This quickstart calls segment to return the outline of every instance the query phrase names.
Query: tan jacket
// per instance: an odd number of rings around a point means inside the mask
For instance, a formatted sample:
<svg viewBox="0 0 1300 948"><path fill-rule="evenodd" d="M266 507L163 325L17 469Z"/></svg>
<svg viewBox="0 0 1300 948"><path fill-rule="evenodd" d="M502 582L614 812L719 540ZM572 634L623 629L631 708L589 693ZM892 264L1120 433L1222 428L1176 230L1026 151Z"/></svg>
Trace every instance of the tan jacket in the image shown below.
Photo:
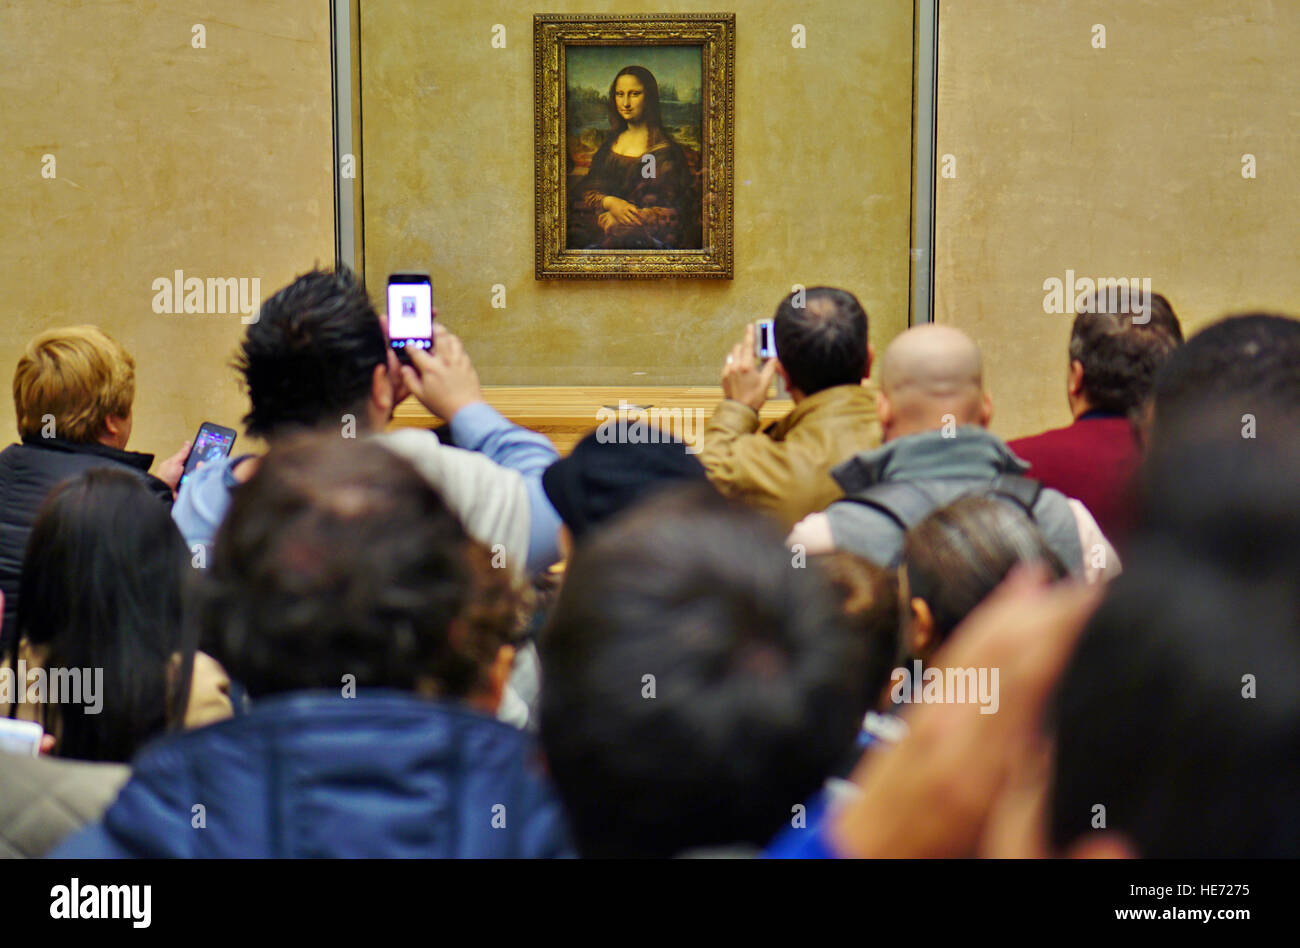
<svg viewBox="0 0 1300 948"><path fill-rule="evenodd" d="M721 401L705 428L700 458L713 484L724 494L744 500L774 513L787 529L811 512L819 511L844 495L828 472L839 463L860 452L878 447L881 441L874 386L844 385L826 389L804 399L785 417L760 433L758 413L738 401Z"/></svg>
<svg viewBox="0 0 1300 948"><path fill-rule="evenodd" d="M127 765L67 760L58 758L5 755L0 759L0 858L42 857L74 831L97 819L114 799L130 773Z"/></svg>

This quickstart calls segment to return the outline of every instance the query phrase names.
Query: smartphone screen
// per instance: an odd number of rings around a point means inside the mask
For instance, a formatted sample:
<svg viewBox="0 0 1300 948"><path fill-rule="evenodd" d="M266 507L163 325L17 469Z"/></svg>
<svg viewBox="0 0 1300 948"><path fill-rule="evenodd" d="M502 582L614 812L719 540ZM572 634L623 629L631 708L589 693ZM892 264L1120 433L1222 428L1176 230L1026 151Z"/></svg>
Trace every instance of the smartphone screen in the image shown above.
<svg viewBox="0 0 1300 948"><path fill-rule="evenodd" d="M187 458L180 483L184 484L188 478L200 465L229 456L236 438L236 432L232 429L205 421L200 427Z"/></svg>
<svg viewBox="0 0 1300 948"><path fill-rule="evenodd" d="M38 756L44 732L40 724L35 722L4 718L0 720L0 753L6 753L30 756Z"/></svg>
<svg viewBox="0 0 1300 948"><path fill-rule="evenodd" d="M774 320L760 320L757 325L757 340L758 356L763 359L774 358L776 354L774 336Z"/></svg>
<svg viewBox="0 0 1300 948"><path fill-rule="evenodd" d="M427 274L392 274L389 279L387 291L388 334L391 347L402 357L406 348L413 347L429 350L433 348L433 307L431 283Z"/></svg>

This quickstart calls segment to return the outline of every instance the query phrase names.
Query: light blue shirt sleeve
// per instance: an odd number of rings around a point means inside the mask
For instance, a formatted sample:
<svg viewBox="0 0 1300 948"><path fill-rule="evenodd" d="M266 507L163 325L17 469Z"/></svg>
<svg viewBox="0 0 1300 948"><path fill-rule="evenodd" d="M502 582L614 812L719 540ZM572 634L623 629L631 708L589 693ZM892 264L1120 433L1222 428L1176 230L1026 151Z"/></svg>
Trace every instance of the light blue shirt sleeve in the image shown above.
<svg viewBox="0 0 1300 948"><path fill-rule="evenodd" d="M460 410L450 422L452 438L457 446L482 453L497 464L514 470L522 475L528 495L530 517L529 548L526 568L531 573L544 569L559 560L557 534L561 519L546 495L542 483L542 473L559 458L558 453L547 437L514 424L485 402L476 402Z"/></svg>
<svg viewBox="0 0 1300 948"><path fill-rule="evenodd" d="M233 458L224 458L219 461L205 464L189 475L181 486L172 509L172 517L187 545L192 551L196 545L210 546L230 503L230 480L227 476L233 462L247 458L247 454Z"/></svg>

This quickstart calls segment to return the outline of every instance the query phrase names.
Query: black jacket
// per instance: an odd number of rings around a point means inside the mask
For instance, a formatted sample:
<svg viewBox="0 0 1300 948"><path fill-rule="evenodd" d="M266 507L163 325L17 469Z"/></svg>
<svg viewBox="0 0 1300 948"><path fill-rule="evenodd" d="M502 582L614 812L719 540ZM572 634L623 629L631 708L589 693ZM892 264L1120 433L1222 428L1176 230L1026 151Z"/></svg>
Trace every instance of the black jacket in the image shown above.
<svg viewBox="0 0 1300 948"><path fill-rule="evenodd" d="M134 472L161 499L170 504L172 500L171 488L147 472L154 459L154 455L120 450L100 444L78 444L61 440L32 437L0 451L0 584L4 597L3 624L0 628L0 649L6 649L15 633L21 574L27 541L41 504L54 486L91 468L116 467Z"/></svg>

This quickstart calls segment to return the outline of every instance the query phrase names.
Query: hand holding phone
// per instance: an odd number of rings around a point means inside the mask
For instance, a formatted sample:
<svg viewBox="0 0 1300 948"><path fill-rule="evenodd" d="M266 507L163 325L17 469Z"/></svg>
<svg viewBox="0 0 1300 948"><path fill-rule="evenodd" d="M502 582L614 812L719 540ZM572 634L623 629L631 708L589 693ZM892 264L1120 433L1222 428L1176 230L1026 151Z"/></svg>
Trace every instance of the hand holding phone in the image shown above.
<svg viewBox="0 0 1300 948"><path fill-rule="evenodd" d="M757 324L746 324L743 341L734 346L724 365L721 380L724 397L747 405L756 412L760 410L766 399L777 365L776 361L770 358L760 364L758 357L760 336Z"/></svg>
<svg viewBox="0 0 1300 948"><path fill-rule="evenodd" d="M412 365L408 350L414 348L430 351L434 349L434 314L431 281L427 273L393 273L388 277L387 292L387 332L390 347L394 350L399 360L408 365Z"/></svg>
<svg viewBox="0 0 1300 948"><path fill-rule="evenodd" d="M767 319L756 322L756 354L760 362L776 357L776 347L774 335L774 320Z"/></svg>
<svg viewBox="0 0 1300 948"><path fill-rule="evenodd" d="M230 455L236 438L236 430L205 421L201 425L185 463L180 483L184 484L187 478L202 464L221 459Z"/></svg>
<svg viewBox="0 0 1300 948"><path fill-rule="evenodd" d="M478 375L462 342L440 324L435 329L438 350L432 354L416 351L410 353L411 363L401 368L404 381L412 394L434 415L450 422L461 409L472 403L484 401Z"/></svg>

